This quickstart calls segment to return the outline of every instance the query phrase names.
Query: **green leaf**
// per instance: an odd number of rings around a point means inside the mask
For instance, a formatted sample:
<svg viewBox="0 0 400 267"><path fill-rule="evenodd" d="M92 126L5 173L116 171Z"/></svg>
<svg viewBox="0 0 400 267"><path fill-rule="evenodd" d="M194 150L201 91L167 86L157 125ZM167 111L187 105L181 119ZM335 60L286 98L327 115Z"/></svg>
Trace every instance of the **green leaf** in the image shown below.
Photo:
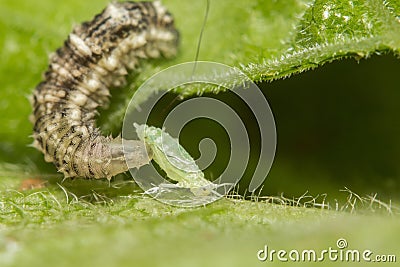
<svg viewBox="0 0 400 267"><path fill-rule="evenodd" d="M117 179L110 185L104 181L67 181L60 185L61 176L49 177L49 188L21 193L17 190L24 178L56 174L55 168L44 162L42 154L30 147L32 128L28 120L31 109L27 98L38 83L48 64L48 55L61 45L74 25L90 19L104 8L109 1L0 0L0 82L0 219L0 266L9 264L51 266L93 265L100 266L165 266L171 263L175 266L188 266L198 262L200 266L240 266L258 264L255 253L266 244L275 249L324 249L334 246L339 237L346 237L353 249L369 249L381 254L398 252L399 216L382 216L380 210L399 211L371 196L370 202L363 202L361 210L367 207L368 215L353 215L341 212L280 205L260 202L222 200L205 208L191 209L174 208L143 197L134 185ZM219 62L240 68L254 81L271 81L312 69L341 58L367 58L374 54L392 53L397 56L400 50L400 1L349 1L251 0L247 1L227 0L211 0L211 7L201 46L199 59ZM158 71L175 64L194 60L198 37L202 26L206 1L163 0L163 4L173 13L182 38L178 56L172 60L157 60L142 64L141 70L131 75L129 87L114 92L110 110L100 112L99 123L106 133L120 129L126 105L134 91L143 81ZM298 187L305 182L301 179L312 173L316 178L313 183L339 186L315 166L307 173L281 160L277 165L279 179L287 188L289 184L283 177L294 176ZM357 212L352 206L358 198L353 196L342 210ZM398 102L391 97L383 97L381 103ZM394 157L390 163L398 165L398 158ZM362 100L364 96L358 95L354 102ZM227 83L241 82L227 78ZM319 204L311 197L310 203ZM288 199L278 198L284 204ZM389 182L388 187L396 188Z"/></svg>

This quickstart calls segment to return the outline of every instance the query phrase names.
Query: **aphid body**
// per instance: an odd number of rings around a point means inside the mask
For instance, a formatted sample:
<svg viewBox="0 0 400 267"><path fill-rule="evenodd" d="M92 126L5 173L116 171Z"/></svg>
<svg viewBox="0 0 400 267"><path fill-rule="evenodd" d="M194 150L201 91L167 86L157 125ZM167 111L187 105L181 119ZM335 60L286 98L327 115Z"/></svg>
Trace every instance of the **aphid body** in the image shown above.
<svg viewBox="0 0 400 267"><path fill-rule="evenodd" d="M218 186L205 179L204 175L188 152L179 144L178 140L172 137L166 132L159 128L145 125L141 125L135 124L136 131L140 140L144 141L150 151L149 152L152 156L154 160L167 175L171 179L178 182L175 187L189 188L195 196L209 195L214 188Z"/></svg>

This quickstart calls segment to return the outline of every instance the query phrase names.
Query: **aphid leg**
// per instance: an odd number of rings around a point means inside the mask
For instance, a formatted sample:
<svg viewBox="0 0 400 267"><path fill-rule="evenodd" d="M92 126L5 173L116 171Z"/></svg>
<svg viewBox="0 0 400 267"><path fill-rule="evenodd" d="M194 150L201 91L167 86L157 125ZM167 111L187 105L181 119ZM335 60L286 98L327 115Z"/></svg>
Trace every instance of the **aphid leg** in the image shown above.
<svg viewBox="0 0 400 267"><path fill-rule="evenodd" d="M210 185L199 187L195 187L190 189L192 193L196 196L207 196L214 195L218 197L222 197L225 196L216 191L218 188L227 186L232 187L233 185L232 183L228 183L218 184L210 183ZM228 192L230 190L225 190L225 192Z"/></svg>

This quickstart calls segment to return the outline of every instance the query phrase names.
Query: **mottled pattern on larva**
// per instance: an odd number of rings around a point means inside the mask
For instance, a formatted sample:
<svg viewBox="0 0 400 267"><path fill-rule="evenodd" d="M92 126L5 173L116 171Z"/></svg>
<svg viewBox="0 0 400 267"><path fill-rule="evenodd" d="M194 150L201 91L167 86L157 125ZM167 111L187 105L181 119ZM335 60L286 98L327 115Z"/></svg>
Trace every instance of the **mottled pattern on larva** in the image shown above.
<svg viewBox="0 0 400 267"><path fill-rule="evenodd" d="M48 70L44 73L44 81L39 84L33 94L32 104L34 109L31 120L34 125L34 146L44 153L45 160L54 163L58 169L67 177L108 178L128 169L124 157L121 139L102 136L95 123L96 108L107 104L110 96L109 88L125 85L127 70L136 68L141 59L156 58L162 56L169 57L175 55L178 41L178 33L174 27L172 17L161 4L157 2L125 2L109 4L105 9L92 20L76 27L68 37L63 46L51 56ZM132 141L130 151L130 166L139 166L148 163L149 159L145 153L144 144L138 141Z"/></svg>

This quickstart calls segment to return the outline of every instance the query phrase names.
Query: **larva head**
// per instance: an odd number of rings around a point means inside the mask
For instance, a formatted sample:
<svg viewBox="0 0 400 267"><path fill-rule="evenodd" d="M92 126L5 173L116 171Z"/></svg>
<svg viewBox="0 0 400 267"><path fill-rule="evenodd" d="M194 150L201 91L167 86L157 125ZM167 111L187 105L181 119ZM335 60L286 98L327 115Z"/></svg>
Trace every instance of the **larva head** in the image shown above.
<svg viewBox="0 0 400 267"><path fill-rule="evenodd" d="M175 29L174 25L174 21L173 17L161 3L160 1L156 1L152 3L156 13L157 17L157 26L168 30L173 30Z"/></svg>
<svg viewBox="0 0 400 267"><path fill-rule="evenodd" d="M178 45L179 41L179 33L176 29L174 23L174 18L161 3L160 1L156 1L152 3L155 10L156 16L156 31L155 36L159 45L160 51L165 57L171 57L176 55Z"/></svg>
<svg viewBox="0 0 400 267"><path fill-rule="evenodd" d="M113 24L108 26L108 35L120 39L130 39L134 42L133 49L142 45L147 44L150 50L155 50L157 51L152 51L147 55L150 57L158 57L159 52L166 57L173 57L176 53L179 37L179 32L175 29L173 17L159 1L154 2L120 2L109 4L103 13L105 18L112 18L107 22Z"/></svg>

